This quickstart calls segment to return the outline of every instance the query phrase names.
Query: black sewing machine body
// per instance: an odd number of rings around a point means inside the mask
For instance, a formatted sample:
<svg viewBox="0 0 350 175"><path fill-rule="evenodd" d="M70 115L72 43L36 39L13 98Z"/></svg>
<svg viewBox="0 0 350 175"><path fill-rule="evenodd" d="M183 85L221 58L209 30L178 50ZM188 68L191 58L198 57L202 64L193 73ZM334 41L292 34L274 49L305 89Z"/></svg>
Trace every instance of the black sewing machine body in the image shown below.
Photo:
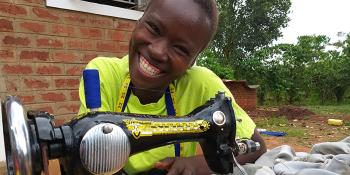
<svg viewBox="0 0 350 175"><path fill-rule="evenodd" d="M43 171L47 171L48 160L59 158L63 167L63 174L112 174L120 171L127 161L129 156L152 148L175 143L193 141L198 141L201 145L204 155L209 166L213 171L222 174L233 173L233 155L237 156L242 151L235 140L236 132L236 122L230 98L225 97L223 93L219 93L212 99L186 116L181 117L102 112L91 112L83 115L61 126L55 126L53 122L53 116L46 112L37 112L29 111L25 120L22 105L16 97L8 97L1 110L3 120L8 171L10 175L19 172L23 174L39 174ZM25 144L18 141L26 138Z"/></svg>

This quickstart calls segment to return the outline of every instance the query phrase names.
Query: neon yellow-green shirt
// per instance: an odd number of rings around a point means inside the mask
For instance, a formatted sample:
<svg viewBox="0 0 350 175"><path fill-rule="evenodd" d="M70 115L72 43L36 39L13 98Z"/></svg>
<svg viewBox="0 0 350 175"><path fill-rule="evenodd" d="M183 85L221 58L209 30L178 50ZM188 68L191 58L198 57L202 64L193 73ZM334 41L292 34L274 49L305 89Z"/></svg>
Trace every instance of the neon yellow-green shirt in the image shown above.
<svg viewBox="0 0 350 175"><path fill-rule="evenodd" d="M226 96L229 96L233 99L233 97L231 93L223 83L221 79L212 72L206 68L198 66L194 66L187 70L185 74L174 82L176 92L175 96L177 105L177 115L185 115L191 112L196 108L202 105L220 91L224 91ZM129 60L127 55L121 59L115 58L99 57L92 60L86 67L90 69L99 69L102 106L99 111L109 111L116 112L116 107L121 87L125 78L129 73ZM124 169L128 174L134 174L151 169L155 163L167 157L174 157L174 145L169 145L149 150L132 156L131 156ZM163 115L167 114L164 96L157 102L144 105L140 103L139 99L132 92L124 112L131 113ZM236 135L240 138L251 138L255 128L255 124L242 108L233 100L233 107L237 119L241 119L241 122L237 122L237 130ZM181 156L191 156L195 155L196 149L196 143L193 142L189 143L184 143L181 147ZM81 103L79 114L89 112L85 105L84 86L82 80L80 84L79 92Z"/></svg>

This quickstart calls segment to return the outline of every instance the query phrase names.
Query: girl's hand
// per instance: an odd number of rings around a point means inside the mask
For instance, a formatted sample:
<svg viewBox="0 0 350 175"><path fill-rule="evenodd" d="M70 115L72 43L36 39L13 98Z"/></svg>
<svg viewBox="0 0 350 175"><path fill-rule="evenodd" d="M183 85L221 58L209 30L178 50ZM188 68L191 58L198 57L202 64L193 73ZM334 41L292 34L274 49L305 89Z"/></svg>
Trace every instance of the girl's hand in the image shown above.
<svg viewBox="0 0 350 175"><path fill-rule="evenodd" d="M167 175L202 175L211 174L211 171L208 166L205 160L204 156L200 155L201 156L188 157L184 157L166 158L155 164L155 168L159 169L163 169L168 171Z"/></svg>

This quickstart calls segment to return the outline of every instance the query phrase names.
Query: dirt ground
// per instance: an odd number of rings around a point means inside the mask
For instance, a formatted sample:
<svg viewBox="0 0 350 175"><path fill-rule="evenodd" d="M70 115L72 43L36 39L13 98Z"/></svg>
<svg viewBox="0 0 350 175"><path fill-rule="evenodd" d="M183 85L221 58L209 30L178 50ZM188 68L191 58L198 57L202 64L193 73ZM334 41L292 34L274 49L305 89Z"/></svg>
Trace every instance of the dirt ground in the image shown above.
<svg viewBox="0 0 350 175"><path fill-rule="evenodd" d="M279 137L263 135L264 138L267 144L268 150L278 146L283 145L289 145L293 147L295 151L309 152L313 144L321 142L333 141L337 141L341 140L350 135L350 126L346 125L338 126L333 126L328 124L327 122L329 118L334 118L341 119L345 122L350 121L350 115L338 116L325 116L317 115L307 109L301 107L291 106L283 106L278 108L259 108L255 111L249 112L249 114L253 119L254 121L258 122L262 120L265 120L272 116L280 117L285 116L288 120L288 127L297 129L303 131L304 135L300 137L294 137L288 136ZM264 128L268 130L270 128Z"/></svg>

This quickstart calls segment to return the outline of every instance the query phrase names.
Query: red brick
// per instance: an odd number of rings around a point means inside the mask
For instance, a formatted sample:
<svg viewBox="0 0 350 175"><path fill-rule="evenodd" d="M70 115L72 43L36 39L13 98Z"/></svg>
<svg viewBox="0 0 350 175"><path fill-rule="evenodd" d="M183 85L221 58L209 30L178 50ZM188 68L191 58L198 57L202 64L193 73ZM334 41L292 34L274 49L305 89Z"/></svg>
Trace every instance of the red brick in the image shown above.
<svg viewBox="0 0 350 175"><path fill-rule="evenodd" d="M73 116L72 115L55 115L54 122L55 126L59 126L63 125L71 119L72 119ZM69 116L69 119L64 119L68 116Z"/></svg>
<svg viewBox="0 0 350 175"><path fill-rule="evenodd" d="M75 39L67 39L67 45L68 49L79 50L95 50L94 46L94 42L90 40L86 40L80 39L79 40Z"/></svg>
<svg viewBox="0 0 350 175"><path fill-rule="evenodd" d="M119 47L118 43L114 42L102 41L98 41L96 45L96 49L100 51L105 51L114 52L119 51Z"/></svg>
<svg viewBox="0 0 350 175"><path fill-rule="evenodd" d="M69 25L59 24L52 24L51 29L51 33L55 35L64 36L73 36L75 33L74 27Z"/></svg>
<svg viewBox="0 0 350 175"><path fill-rule="evenodd" d="M86 38L96 38L101 39L103 34L102 35L102 31L101 29L91 28L80 28L81 37Z"/></svg>
<svg viewBox="0 0 350 175"><path fill-rule="evenodd" d="M18 96L23 103L26 104L30 104L34 103L35 97L34 95L18 95Z"/></svg>
<svg viewBox="0 0 350 175"><path fill-rule="evenodd" d="M1 0L1 2L13 3L13 0Z"/></svg>
<svg viewBox="0 0 350 175"><path fill-rule="evenodd" d="M20 81L17 77L17 76L15 77L8 77L6 81L6 90L9 92L15 92L19 90L20 88Z"/></svg>
<svg viewBox="0 0 350 175"><path fill-rule="evenodd" d="M63 42L64 44L63 40L59 39L43 38L41 38L36 40L37 44L37 47L46 48L63 48Z"/></svg>
<svg viewBox="0 0 350 175"><path fill-rule="evenodd" d="M7 91L6 84L6 79L2 77L0 77L0 92L6 92ZM72 97L72 94L71 95Z"/></svg>
<svg viewBox="0 0 350 175"><path fill-rule="evenodd" d="M66 98L64 94L62 93L49 92L47 93L43 93L42 92L41 97L44 101L57 102L62 102L66 100Z"/></svg>
<svg viewBox="0 0 350 175"><path fill-rule="evenodd" d="M81 64L83 65L66 65L65 72L66 75L74 75L81 76L82 74L83 69L84 71L85 65L86 64Z"/></svg>
<svg viewBox="0 0 350 175"><path fill-rule="evenodd" d="M20 52L20 60L38 61L48 61L49 59L49 52L45 51L27 51L25 50Z"/></svg>
<svg viewBox="0 0 350 175"><path fill-rule="evenodd" d="M70 24L85 25L87 24L87 16L85 14L77 13L67 13L63 14L66 15L64 18L65 23Z"/></svg>
<svg viewBox="0 0 350 175"><path fill-rule="evenodd" d="M26 77L28 78L24 78L23 81L24 85L23 85L25 88L34 90L45 89L45 90L49 88L50 87L50 83L48 79L44 78L38 78L30 77Z"/></svg>
<svg viewBox="0 0 350 175"><path fill-rule="evenodd" d="M79 95L79 91L77 90L73 90L75 91L71 91L70 94L71 99L69 100L74 101L79 101L80 99Z"/></svg>
<svg viewBox="0 0 350 175"><path fill-rule="evenodd" d="M14 56L14 52L11 50L0 50L0 62L14 62L16 60Z"/></svg>
<svg viewBox="0 0 350 175"><path fill-rule="evenodd" d="M127 37L126 41L130 41L131 40L132 32L126 32L126 39Z"/></svg>
<svg viewBox="0 0 350 175"><path fill-rule="evenodd" d="M14 0L15 3L18 4L33 5L37 4L42 5L46 2L43 0Z"/></svg>
<svg viewBox="0 0 350 175"><path fill-rule="evenodd" d="M80 105L80 103L78 102L61 102L56 104L56 109L55 114L59 115L70 114L74 114L74 115L78 113Z"/></svg>
<svg viewBox="0 0 350 175"><path fill-rule="evenodd" d="M79 62L79 59L77 55L71 52L70 53L66 52L58 52L54 53L53 57L53 61L58 62L65 62L70 63L75 62Z"/></svg>
<svg viewBox="0 0 350 175"><path fill-rule="evenodd" d="M79 86L80 78L59 78L54 80L55 84L55 87L58 88L63 89L61 88L66 89L77 89Z"/></svg>
<svg viewBox="0 0 350 175"><path fill-rule="evenodd" d="M53 75L62 74L63 72L61 67L59 66L61 65L38 65L37 68L37 74L44 75Z"/></svg>
<svg viewBox="0 0 350 175"><path fill-rule="evenodd" d="M121 59L122 58L129 53L127 52L117 52L113 54L116 56L116 57Z"/></svg>
<svg viewBox="0 0 350 175"><path fill-rule="evenodd" d="M43 111L48 112L52 114L54 113L54 110L52 106L54 106L54 104L50 103L43 103L41 104L34 104L26 105L25 107L28 109L32 110Z"/></svg>
<svg viewBox="0 0 350 175"><path fill-rule="evenodd" d="M3 40L3 43L6 45L24 46L29 46L31 42L31 40L27 37L19 37L9 36L5 36Z"/></svg>
<svg viewBox="0 0 350 175"><path fill-rule="evenodd" d="M9 64L4 64L2 68L2 72L6 74L29 74L33 73L32 67L28 65Z"/></svg>
<svg viewBox="0 0 350 175"><path fill-rule="evenodd" d="M38 17L40 18L52 20L56 21L60 19L59 18L58 14L54 13L56 12L51 11L48 9L36 7L33 8L33 13Z"/></svg>
<svg viewBox="0 0 350 175"><path fill-rule="evenodd" d="M41 33L45 33L46 31L46 25L45 23L35 22L21 22L19 25L23 31L28 32Z"/></svg>
<svg viewBox="0 0 350 175"><path fill-rule="evenodd" d="M27 15L27 11L24 7L12 4L2 3L0 3L0 14L5 14L17 16L25 16Z"/></svg>
<svg viewBox="0 0 350 175"><path fill-rule="evenodd" d="M105 17L93 15L88 19L88 26L103 28L113 28L113 18L111 17Z"/></svg>
<svg viewBox="0 0 350 175"><path fill-rule="evenodd" d="M225 84L230 90L234 96L235 99L240 106L245 110L254 110L256 107L256 89L252 89L248 87L245 81L226 81Z"/></svg>
<svg viewBox="0 0 350 175"><path fill-rule="evenodd" d="M88 52L87 55L86 53L83 57L83 60L81 60L85 63L87 63L98 56L98 54L94 53L89 54Z"/></svg>
<svg viewBox="0 0 350 175"><path fill-rule="evenodd" d="M108 33L109 38L115 41L127 41L128 38L126 37L128 37L127 32L123 31L113 30L109 30Z"/></svg>
<svg viewBox="0 0 350 175"><path fill-rule="evenodd" d="M129 31L133 31L133 30L135 26L135 21L124 20L122 19L118 19L116 22L116 29L124 30Z"/></svg>
<svg viewBox="0 0 350 175"><path fill-rule="evenodd" d="M0 19L0 32L6 32L13 31L14 27L13 29L13 25L12 21L5 19Z"/></svg>
<svg viewBox="0 0 350 175"><path fill-rule="evenodd" d="M129 50L129 43L127 42L120 42L119 45L119 51L122 52L128 52Z"/></svg>

